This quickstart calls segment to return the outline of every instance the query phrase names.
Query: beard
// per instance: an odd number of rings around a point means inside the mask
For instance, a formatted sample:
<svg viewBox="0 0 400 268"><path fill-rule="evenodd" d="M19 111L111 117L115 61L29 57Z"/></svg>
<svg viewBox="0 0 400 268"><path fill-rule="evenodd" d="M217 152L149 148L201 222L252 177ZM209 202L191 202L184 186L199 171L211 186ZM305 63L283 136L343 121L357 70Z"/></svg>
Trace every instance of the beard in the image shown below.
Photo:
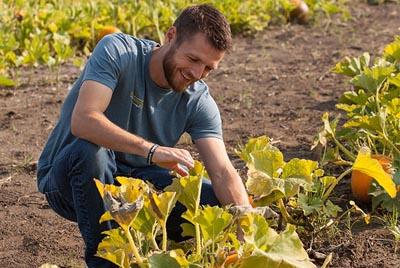
<svg viewBox="0 0 400 268"><path fill-rule="evenodd" d="M165 77L169 85L174 91L179 92L184 92L188 86L193 82L189 82L181 76L182 76L179 69L178 68L175 60L175 56L177 48L175 46L166 52L166 53L162 63Z"/></svg>

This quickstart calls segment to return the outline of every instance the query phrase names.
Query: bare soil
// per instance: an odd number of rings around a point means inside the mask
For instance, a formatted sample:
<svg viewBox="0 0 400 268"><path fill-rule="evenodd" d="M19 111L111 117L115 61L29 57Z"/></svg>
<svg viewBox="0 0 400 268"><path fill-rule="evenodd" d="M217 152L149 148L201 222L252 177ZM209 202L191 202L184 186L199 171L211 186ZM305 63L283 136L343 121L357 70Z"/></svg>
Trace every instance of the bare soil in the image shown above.
<svg viewBox="0 0 400 268"><path fill-rule="evenodd" d="M224 136L229 153L235 166L243 172L243 163L234 155L233 150L240 143L245 143L249 137L267 135L278 141L277 146L284 152L286 159L296 157L317 159L318 155L310 150L313 138L321 126L320 116L325 112L335 112L336 99L350 87L345 79L330 72L335 63L345 56L355 56L367 51L374 55L380 54L385 44L393 41L393 36L399 34L400 18L400 6L393 3L371 6L357 2L351 7L352 19L346 22L324 21L312 27L300 25L274 26L254 37L236 37L233 51L225 59L219 68L207 81L220 108L224 125ZM56 123L61 105L70 85L74 82L80 72L78 68L66 65L62 69L60 79L56 84L55 72L42 68L31 70L21 70L21 85L14 89L0 88L0 267L38 267L44 263L53 263L63 267L83 267L83 244L76 224L57 216L48 206L42 194L37 192L35 174L37 160L49 133ZM400 254L396 250L393 236L379 222L367 226L359 221L351 225L341 224L335 237L327 235L314 243L313 249L326 254L333 252L332 267L400 267ZM339 187L334 199L343 205L351 198L347 179ZM309 248L309 239L304 238L305 247Z"/></svg>

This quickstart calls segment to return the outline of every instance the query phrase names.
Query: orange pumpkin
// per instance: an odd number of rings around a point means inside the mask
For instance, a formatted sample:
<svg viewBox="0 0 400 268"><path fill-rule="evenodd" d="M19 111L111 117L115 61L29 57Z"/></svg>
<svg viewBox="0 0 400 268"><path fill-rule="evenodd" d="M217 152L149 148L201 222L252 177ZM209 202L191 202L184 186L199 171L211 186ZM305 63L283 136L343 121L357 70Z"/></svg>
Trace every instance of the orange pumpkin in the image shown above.
<svg viewBox="0 0 400 268"><path fill-rule="evenodd" d="M365 202L369 202L371 197L367 194L371 185L373 178L357 170L353 170L351 177L351 188L353 196L360 201ZM392 166L392 159L388 156L377 154L379 155L371 155L372 158L378 160L382 167L387 173L391 174L393 173Z"/></svg>
<svg viewBox="0 0 400 268"><path fill-rule="evenodd" d="M256 206L254 202L253 196L251 195L249 195L248 199L250 204L254 209Z"/></svg>
<svg viewBox="0 0 400 268"><path fill-rule="evenodd" d="M121 32L122 31L118 28L114 26L105 26L101 28L96 37L96 42L100 41L103 37L109 34Z"/></svg>
<svg viewBox="0 0 400 268"><path fill-rule="evenodd" d="M290 13L289 16L290 21L296 21L301 24L307 23L308 19L309 8L305 2L301 0L290 0L294 8Z"/></svg>
<svg viewBox="0 0 400 268"><path fill-rule="evenodd" d="M223 263L223 267L229 267L229 265L233 265L234 264L239 260L238 253L236 252L231 252L231 254L227 256L224 262Z"/></svg>

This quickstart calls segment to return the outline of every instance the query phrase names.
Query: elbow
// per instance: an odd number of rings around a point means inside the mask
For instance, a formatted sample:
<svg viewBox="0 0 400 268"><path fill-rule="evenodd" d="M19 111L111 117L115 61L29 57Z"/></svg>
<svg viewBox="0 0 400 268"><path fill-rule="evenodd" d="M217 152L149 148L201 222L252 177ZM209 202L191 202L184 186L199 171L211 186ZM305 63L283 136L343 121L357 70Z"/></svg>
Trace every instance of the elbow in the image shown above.
<svg viewBox="0 0 400 268"><path fill-rule="evenodd" d="M76 118L73 116L71 119L71 132L74 136L79 137L79 127L77 125Z"/></svg>
<svg viewBox="0 0 400 268"><path fill-rule="evenodd" d="M82 127L82 117L74 112L72 115L71 120L71 133L75 136L79 138L82 138L83 133L82 132L83 128Z"/></svg>

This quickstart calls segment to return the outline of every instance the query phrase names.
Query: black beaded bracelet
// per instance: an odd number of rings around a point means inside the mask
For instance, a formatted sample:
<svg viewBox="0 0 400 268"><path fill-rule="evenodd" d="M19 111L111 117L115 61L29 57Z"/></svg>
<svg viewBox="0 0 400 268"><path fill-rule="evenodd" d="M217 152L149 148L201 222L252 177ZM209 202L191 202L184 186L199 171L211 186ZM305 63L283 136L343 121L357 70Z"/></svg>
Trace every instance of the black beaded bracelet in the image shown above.
<svg viewBox="0 0 400 268"><path fill-rule="evenodd" d="M151 165L152 164L152 160L155 150L160 146L157 144L153 144L148 153L147 158L147 164Z"/></svg>

